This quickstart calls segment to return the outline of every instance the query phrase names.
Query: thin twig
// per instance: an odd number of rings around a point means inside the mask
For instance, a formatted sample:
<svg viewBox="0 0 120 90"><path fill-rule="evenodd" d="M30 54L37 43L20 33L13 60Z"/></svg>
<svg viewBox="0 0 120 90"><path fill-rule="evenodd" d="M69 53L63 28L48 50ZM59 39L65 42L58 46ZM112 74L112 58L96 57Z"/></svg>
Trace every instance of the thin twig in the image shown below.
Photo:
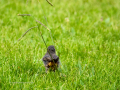
<svg viewBox="0 0 120 90"><path fill-rule="evenodd" d="M50 31L50 29L42 23L40 21L36 20L36 22L40 23L40 24Z"/></svg>
<svg viewBox="0 0 120 90"><path fill-rule="evenodd" d="M47 45L45 41L41 32L39 28L39 24L38 26L38 28L40 32L40 34L46 47L47 50ZM53 62L55 63L49 50L48 51L48 52ZM46 26L39 21L36 20L36 22L40 23L42 25L46 28L48 28Z"/></svg>
<svg viewBox="0 0 120 90"><path fill-rule="evenodd" d="M40 34L47 49L47 45L45 41L41 32L39 28L39 25L37 26L32 27L25 32L22 36L20 36L22 37L17 40L19 41L25 36L27 32L34 28L38 27L38 28L40 32ZM39 21L37 19L36 22L40 23L40 24L50 31L49 27L48 29L47 27L48 26L46 26ZM20 16L32 16L29 14L17 14ZM53 61L54 63L54 61L51 54L50 53L48 49L48 52L50 56ZM34 18L34 17L33 16L33 18Z"/></svg>
<svg viewBox="0 0 120 90"><path fill-rule="evenodd" d="M39 23L46 28L48 30L49 30L51 38L53 42L54 43L51 32L51 30L46 26L42 23L39 21L37 20L35 21Z"/></svg>
<svg viewBox="0 0 120 90"><path fill-rule="evenodd" d="M29 14L18 14L18 16L32 16Z"/></svg>
<svg viewBox="0 0 120 90"><path fill-rule="evenodd" d="M53 5L53 4L47 0L46 0L52 7Z"/></svg>
<svg viewBox="0 0 120 90"><path fill-rule="evenodd" d="M35 26L30 28L17 40L19 41L25 36L27 32L34 28L38 27L39 26Z"/></svg>
<svg viewBox="0 0 120 90"><path fill-rule="evenodd" d="M41 31L40 30L38 25L38 28L40 32L40 34L46 47L47 49L47 45L44 39Z"/></svg>

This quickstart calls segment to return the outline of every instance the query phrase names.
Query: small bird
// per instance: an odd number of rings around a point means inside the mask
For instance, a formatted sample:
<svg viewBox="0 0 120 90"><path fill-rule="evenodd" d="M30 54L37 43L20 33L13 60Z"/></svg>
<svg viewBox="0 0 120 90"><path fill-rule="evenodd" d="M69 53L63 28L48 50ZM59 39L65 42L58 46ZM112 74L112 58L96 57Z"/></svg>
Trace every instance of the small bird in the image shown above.
<svg viewBox="0 0 120 90"><path fill-rule="evenodd" d="M47 52L42 59L44 63L46 69L46 73L48 70L54 71L59 67L60 63L59 58L56 54L55 49L53 45L51 45L47 48Z"/></svg>

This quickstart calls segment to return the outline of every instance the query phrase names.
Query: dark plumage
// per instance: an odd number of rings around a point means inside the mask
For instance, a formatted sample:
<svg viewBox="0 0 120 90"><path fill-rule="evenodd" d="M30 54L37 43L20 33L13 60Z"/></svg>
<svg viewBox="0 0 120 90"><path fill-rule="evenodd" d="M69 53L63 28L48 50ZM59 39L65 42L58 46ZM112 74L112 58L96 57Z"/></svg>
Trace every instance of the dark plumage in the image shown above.
<svg viewBox="0 0 120 90"><path fill-rule="evenodd" d="M51 45L47 48L47 52L42 59L44 63L46 69L46 73L50 68L50 70L55 71L59 66L60 65L59 58L56 54L55 49L53 45Z"/></svg>

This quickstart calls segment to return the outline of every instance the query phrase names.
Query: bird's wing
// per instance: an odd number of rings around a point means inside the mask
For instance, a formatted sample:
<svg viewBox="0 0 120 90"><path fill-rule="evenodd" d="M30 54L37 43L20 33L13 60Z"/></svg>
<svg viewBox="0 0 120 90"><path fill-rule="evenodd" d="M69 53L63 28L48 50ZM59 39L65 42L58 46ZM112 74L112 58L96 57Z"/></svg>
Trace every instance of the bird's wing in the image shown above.
<svg viewBox="0 0 120 90"><path fill-rule="evenodd" d="M60 59L59 58L56 54L53 54L52 57L52 59L56 61Z"/></svg>
<svg viewBox="0 0 120 90"><path fill-rule="evenodd" d="M42 60L45 61L51 61L51 59L50 55L45 55Z"/></svg>
<svg viewBox="0 0 120 90"><path fill-rule="evenodd" d="M53 60L58 61L59 59L59 58L56 54L52 54L51 56L48 54L46 54L43 58L42 60L45 61L52 61L53 58ZM52 58L51 57L52 55Z"/></svg>

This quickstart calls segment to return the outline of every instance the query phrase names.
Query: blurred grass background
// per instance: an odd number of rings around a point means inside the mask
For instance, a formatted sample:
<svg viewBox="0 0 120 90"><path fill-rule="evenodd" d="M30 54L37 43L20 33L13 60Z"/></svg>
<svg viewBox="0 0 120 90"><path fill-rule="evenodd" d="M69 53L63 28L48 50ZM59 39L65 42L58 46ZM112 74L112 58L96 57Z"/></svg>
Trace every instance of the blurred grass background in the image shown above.
<svg viewBox="0 0 120 90"><path fill-rule="evenodd" d="M0 0L0 78L0 87L2 90L7 89L5 90L22 89L36 89L41 90L45 89L52 90L95 90L93 89L100 90L104 90L108 89L111 90L115 90L120 89L120 29L119 31L120 25L120 0L114 0L116 1L110 0L50 0L54 7L50 6L45 0L11 0L13 1L5 0ZM60 71L45 73L45 69L42 60L41 60L46 52L46 48L40 35L40 31L42 32L44 38L46 42L47 46L54 45L56 49L57 55L59 51L60 53L61 68L58 70ZM40 30L38 30L37 28L30 30L22 40L18 42L17 41L22 35L26 31L30 28L37 25L35 20L39 20L49 28L51 29L52 36L54 44L50 36L50 32L42 26L40 24ZM26 16L22 17L17 15L20 14L30 14L34 17Z"/></svg>

